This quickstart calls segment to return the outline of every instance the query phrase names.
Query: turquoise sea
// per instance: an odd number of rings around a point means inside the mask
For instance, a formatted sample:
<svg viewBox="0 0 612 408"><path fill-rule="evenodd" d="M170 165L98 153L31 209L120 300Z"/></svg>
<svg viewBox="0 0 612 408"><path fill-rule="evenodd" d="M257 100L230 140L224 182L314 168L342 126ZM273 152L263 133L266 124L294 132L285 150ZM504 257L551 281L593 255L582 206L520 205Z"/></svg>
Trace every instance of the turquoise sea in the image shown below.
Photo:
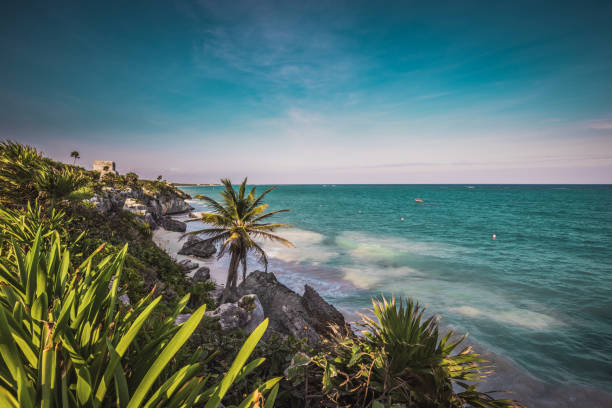
<svg viewBox="0 0 612 408"><path fill-rule="evenodd" d="M279 215L277 220L296 226L283 234L296 243L296 250L268 246L273 260L270 267L285 284L299 291L306 282L317 288L328 301L348 312L368 307L371 297L382 294L412 297L426 306L431 313L441 314L444 325L470 334L470 338L482 347L508 360L527 376L545 384L581 386L612 392L612 186L560 185L283 185L267 196L270 209L290 208L295 211ZM182 187L190 195L204 194L216 197L222 187ZM195 209L206 210L202 202L193 199Z"/></svg>

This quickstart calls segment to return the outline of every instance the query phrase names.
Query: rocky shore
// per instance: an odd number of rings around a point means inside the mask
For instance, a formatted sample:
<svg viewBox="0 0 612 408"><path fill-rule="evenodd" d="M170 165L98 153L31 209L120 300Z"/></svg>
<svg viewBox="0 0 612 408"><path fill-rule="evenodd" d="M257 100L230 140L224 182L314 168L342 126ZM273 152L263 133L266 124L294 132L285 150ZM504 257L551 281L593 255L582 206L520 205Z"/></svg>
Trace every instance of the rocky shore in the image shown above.
<svg viewBox="0 0 612 408"><path fill-rule="evenodd" d="M304 294L300 295L278 281L273 272L253 271L238 287L239 299L235 302L219 304L227 272L227 265L215 257L216 248L204 244L199 237L181 238L183 233L167 230L160 227L153 232L153 241L179 264L183 266L187 275L196 282L205 277L215 283L216 289L212 294L218 305L216 309L205 313L210 317L218 318L222 330L227 331L237 328L250 332L266 317L270 320L268 331L285 336L292 336L299 339L305 339L311 345L318 344L324 335L329 333L329 325L335 325L345 329L346 325L344 317L336 308L325 301L312 287L305 285Z"/></svg>

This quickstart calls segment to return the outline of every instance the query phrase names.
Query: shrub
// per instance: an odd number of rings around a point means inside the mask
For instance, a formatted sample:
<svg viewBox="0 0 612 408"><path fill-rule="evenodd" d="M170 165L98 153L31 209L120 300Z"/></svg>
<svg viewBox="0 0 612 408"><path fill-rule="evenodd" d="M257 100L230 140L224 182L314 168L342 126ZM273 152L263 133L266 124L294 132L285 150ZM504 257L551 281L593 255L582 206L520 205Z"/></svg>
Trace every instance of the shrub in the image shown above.
<svg viewBox="0 0 612 408"><path fill-rule="evenodd" d="M373 300L373 310L376 320L364 316L363 325L366 330L361 337L349 336L336 329L327 350L311 358L303 354L296 355L289 370L291 378L298 382L305 380L305 369L311 365L318 373L323 393L338 406L365 407L384 407L401 406L434 408L451 407L511 407L520 405L512 400L497 400L485 393L478 391L474 382L484 379L490 372L490 368L469 346L457 353L456 349L466 336L454 339L452 330L440 337L437 317L423 318L424 309L410 300L396 302L394 298L388 302L383 296L382 300Z"/></svg>
<svg viewBox="0 0 612 408"><path fill-rule="evenodd" d="M39 191L39 195L48 200L52 209L57 201L65 199L71 199L72 194L86 185L90 181L81 172L66 168L59 170L52 168L45 168L40 170L35 174L34 179L36 187Z"/></svg>
<svg viewBox="0 0 612 408"><path fill-rule="evenodd" d="M35 200L38 195L38 189L35 182L34 177L43 167L43 157L35 148L10 141L0 143L0 202L13 205L21 205Z"/></svg>
<svg viewBox="0 0 612 408"><path fill-rule="evenodd" d="M132 186L136 186L138 181L138 176L137 174L133 172L130 172L125 175L125 180L128 185Z"/></svg>

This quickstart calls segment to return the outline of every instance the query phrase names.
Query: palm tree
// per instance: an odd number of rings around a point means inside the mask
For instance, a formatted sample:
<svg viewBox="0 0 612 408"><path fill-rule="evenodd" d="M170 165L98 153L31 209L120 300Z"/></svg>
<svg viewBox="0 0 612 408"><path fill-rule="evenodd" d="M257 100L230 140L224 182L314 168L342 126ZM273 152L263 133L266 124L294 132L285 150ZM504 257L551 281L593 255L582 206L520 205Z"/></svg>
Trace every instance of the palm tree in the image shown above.
<svg viewBox="0 0 612 408"><path fill-rule="evenodd" d="M275 224L264 222L273 215L291 210L283 209L264 213L269 204L262 204L263 197L277 187L271 187L264 191L260 196L256 198L256 190L254 186L246 196L246 190L247 178L245 178L236 193L229 178L220 180L225 188L221 193L222 203L203 195L196 195L196 198L206 201L213 211L208 213L201 213L199 220L210 225L210 227L188 233L184 235L205 234L209 236L205 241L215 244L221 244L217 258L223 257L227 253L231 255L223 299L225 300L233 296L236 292L238 267L242 263L242 279L246 278L248 253L255 253L267 271L268 261L265 251L254 239L269 240L280 243L289 247L294 247L293 243L273 233L275 230L292 226L284 224Z"/></svg>
<svg viewBox="0 0 612 408"><path fill-rule="evenodd" d="M74 150L76 151L72 151L70 154L71 157L74 158L73 165L76 163L76 160L80 159L80 155L78 151Z"/></svg>

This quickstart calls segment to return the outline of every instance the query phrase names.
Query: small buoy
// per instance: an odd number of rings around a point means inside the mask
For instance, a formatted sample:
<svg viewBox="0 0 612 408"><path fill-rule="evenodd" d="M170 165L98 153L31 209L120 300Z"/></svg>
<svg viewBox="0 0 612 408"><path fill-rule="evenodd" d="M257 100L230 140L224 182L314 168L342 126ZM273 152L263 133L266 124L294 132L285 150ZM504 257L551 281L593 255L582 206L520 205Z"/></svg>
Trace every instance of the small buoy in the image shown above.
<svg viewBox="0 0 612 408"><path fill-rule="evenodd" d="M401 217L400 220L403 221L404 221L404 217Z"/></svg>
<svg viewBox="0 0 612 408"><path fill-rule="evenodd" d="M492 237L493 240L496 240L496 234L493 234Z"/></svg>

